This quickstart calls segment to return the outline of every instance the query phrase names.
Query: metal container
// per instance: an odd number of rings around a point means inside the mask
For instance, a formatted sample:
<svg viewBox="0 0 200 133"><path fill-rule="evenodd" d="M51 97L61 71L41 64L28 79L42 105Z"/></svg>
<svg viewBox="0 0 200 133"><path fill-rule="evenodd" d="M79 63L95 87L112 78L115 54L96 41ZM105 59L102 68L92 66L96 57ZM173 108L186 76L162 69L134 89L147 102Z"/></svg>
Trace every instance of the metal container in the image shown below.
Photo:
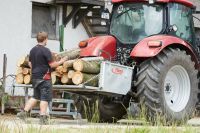
<svg viewBox="0 0 200 133"><path fill-rule="evenodd" d="M103 92L108 92L118 94L126 95L131 88L132 78L133 71L134 67L129 67L122 65L117 64L106 61L105 61L101 63L100 77L99 82L99 86Z"/></svg>

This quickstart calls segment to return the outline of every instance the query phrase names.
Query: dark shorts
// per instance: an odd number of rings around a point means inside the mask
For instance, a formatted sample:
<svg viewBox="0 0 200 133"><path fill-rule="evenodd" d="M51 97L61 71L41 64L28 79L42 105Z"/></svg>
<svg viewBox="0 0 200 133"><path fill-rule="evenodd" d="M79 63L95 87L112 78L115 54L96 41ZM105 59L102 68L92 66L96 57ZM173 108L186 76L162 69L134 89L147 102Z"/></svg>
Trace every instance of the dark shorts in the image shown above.
<svg viewBox="0 0 200 133"><path fill-rule="evenodd" d="M33 79L32 81L33 89L34 87L33 98L34 98L41 101L45 101L50 102L52 99L52 85L51 80L45 80L37 79Z"/></svg>

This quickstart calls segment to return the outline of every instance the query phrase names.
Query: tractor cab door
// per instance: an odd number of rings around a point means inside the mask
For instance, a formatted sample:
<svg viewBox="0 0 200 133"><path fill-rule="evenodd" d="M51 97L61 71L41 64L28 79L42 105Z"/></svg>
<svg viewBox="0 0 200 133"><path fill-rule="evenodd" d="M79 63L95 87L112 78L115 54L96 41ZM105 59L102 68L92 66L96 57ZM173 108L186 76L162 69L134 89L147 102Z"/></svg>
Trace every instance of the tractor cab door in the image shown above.
<svg viewBox="0 0 200 133"><path fill-rule="evenodd" d="M182 39L191 44L194 44L194 26L192 14L192 9L181 4L175 3L170 3L169 6L169 26L177 25L177 31L173 32L168 33L175 36L176 36Z"/></svg>

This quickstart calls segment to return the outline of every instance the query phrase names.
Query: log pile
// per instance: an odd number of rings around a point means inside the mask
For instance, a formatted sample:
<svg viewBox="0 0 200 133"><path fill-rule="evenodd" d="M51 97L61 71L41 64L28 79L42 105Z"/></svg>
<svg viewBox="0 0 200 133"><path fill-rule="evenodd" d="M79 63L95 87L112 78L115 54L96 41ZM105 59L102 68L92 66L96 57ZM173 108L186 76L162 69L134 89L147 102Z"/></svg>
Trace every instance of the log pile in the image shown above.
<svg viewBox="0 0 200 133"><path fill-rule="evenodd" d="M28 61L29 63L29 56L27 55L28 56L23 56L19 59L17 63L16 78L16 83L21 84L30 84L31 82L31 71Z"/></svg>
<svg viewBox="0 0 200 133"><path fill-rule="evenodd" d="M103 59L102 57L80 58L79 57L80 49L76 49L68 51L67 51L56 54L54 54L53 58L57 61L61 59L62 57L66 57L69 59L66 61L61 65L54 69L51 73L52 84L57 85L57 84L62 85L60 84L67 85L78 85L83 84L91 86L97 86L98 84L98 75L100 71L100 64ZM19 84L30 84L31 82L31 70L28 66L28 57L29 56L20 58L17 64L16 82Z"/></svg>

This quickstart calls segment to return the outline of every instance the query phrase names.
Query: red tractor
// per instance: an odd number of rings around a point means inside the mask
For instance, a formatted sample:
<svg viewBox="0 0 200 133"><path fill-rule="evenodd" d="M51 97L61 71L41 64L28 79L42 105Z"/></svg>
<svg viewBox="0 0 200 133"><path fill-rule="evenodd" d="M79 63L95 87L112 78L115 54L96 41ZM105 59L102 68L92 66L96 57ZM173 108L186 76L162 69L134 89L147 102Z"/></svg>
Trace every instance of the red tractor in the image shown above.
<svg viewBox="0 0 200 133"><path fill-rule="evenodd" d="M178 122L190 118L193 114L200 99L200 91L198 86L199 82L199 73L198 75L200 56L200 36L194 26L194 18L200 20L192 15L200 13L195 10L195 6L188 0L133 0L112 0L113 8L110 22L109 35L105 36L100 36L91 38L81 43L81 57L92 57L101 56L114 62L126 66L133 67L133 76L128 80L131 80L131 89L124 94L117 95L113 90L111 94L99 93L94 93L89 91L84 95L87 97L97 94L98 96L100 118L103 121L111 122L115 119L121 119L126 113L126 108L130 105L129 102L133 101L137 103L141 103L147 108L147 116L149 120L154 120L159 115L163 115L168 122ZM80 109L84 98L82 96L74 100L79 110ZM120 82L113 80L113 84Z"/></svg>

